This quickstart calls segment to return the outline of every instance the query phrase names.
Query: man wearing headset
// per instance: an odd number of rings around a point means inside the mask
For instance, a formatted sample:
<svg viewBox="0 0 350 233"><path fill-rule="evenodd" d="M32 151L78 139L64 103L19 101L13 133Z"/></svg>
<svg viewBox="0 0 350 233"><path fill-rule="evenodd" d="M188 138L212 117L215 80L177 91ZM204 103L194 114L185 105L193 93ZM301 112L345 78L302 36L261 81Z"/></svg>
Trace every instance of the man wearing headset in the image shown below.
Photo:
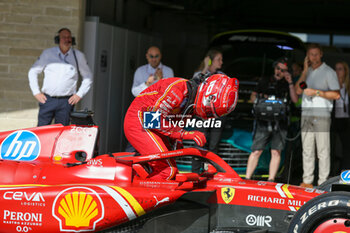
<svg viewBox="0 0 350 233"><path fill-rule="evenodd" d="M39 103L38 126L49 125L54 118L56 123L60 123L64 125L68 125L70 120L70 113L74 107L89 90L93 79L92 73L88 65L85 57L83 53L73 48L72 45L75 45L75 38L71 36L71 31L67 28L61 28L55 38L55 42L58 46L50 48L44 50L40 56L30 69L28 75L30 88L34 96L38 101ZM44 78L42 87L40 91L38 81L38 75L43 72L44 74ZM82 77L82 84L77 92L77 83L80 74Z"/></svg>

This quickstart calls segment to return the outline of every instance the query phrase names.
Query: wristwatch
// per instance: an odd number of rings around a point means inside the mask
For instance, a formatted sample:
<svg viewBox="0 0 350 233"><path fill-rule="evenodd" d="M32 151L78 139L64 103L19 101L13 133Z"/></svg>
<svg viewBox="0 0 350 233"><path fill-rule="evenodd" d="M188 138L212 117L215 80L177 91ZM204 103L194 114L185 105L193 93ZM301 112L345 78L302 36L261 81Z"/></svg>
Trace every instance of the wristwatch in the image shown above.
<svg viewBox="0 0 350 233"><path fill-rule="evenodd" d="M316 96L320 96L320 91L318 90L316 90Z"/></svg>

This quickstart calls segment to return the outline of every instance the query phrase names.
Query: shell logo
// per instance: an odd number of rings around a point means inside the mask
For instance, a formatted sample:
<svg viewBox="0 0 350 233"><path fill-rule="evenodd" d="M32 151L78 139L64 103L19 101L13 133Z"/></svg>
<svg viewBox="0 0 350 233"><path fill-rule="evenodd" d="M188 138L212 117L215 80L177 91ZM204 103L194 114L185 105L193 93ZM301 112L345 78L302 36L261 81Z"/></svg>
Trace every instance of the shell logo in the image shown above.
<svg viewBox="0 0 350 233"><path fill-rule="evenodd" d="M54 217L58 220L60 226L60 230L63 231L77 232L84 231L94 231L98 222L103 219L104 215L104 208L102 200L96 192L90 188L84 187L71 187L73 188L68 188L60 192L54 200L52 212Z"/></svg>

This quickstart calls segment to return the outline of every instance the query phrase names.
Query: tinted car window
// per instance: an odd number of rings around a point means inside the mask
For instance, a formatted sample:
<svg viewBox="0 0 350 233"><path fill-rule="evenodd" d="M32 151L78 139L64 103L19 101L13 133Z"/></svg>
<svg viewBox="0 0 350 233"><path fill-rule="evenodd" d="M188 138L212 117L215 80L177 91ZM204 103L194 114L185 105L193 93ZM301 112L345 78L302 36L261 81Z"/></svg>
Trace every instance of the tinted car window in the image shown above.
<svg viewBox="0 0 350 233"><path fill-rule="evenodd" d="M284 55L293 61L303 61L303 58L305 49L303 43L297 38L286 33L261 31L234 31L217 35L211 42L210 47L214 47L219 49L223 52L224 58L223 70L229 75L240 78L243 81L255 81L257 77L270 76L273 72L273 62Z"/></svg>
<svg viewBox="0 0 350 233"><path fill-rule="evenodd" d="M224 62L222 68L223 72L229 76L238 78L240 82L239 97L239 102L235 110L232 114L241 117L252 117L251 115L252 103L250 103L250 94L255 88L259 79L262 78L269 78L273 73L273 62L281 57L288 57L291 62L298 62L302 64L305 54L305 48L303 42L299 39L287 33L273 31L253 30L241 30L222 33L215 36L210 44L209 48L215 48L219 50L223 53Z"/></svg>

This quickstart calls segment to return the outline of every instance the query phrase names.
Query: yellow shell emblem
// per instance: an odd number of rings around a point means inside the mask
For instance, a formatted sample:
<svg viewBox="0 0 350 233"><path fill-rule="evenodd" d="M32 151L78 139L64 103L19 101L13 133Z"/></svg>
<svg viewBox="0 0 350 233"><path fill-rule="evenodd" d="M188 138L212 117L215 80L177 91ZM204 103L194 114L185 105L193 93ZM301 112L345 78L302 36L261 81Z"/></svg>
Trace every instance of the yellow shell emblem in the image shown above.
<svg viewBox="0 0 350 233"><path fill-rule="evenodd" d="M66 194L64 198L59 203L58 211L65 219L67 226L82 227L82 226L86 227L90 225L90 220L98 215L98 211L97 204L95 200L93 200L92 196L83 192L77 192L77 191L70 194Z"/></svg>
<svg viewBox="0 0 350 233"><path fill-rule="evenodd" d="M94 231L97 223L103 219L104 215L104 207L102 201L97 192L90 188L86 187L71 187L73 188L68 188L59 193L54 202L53 209L53 215L59 222L61 231Z"/></svg>
<svg viewBox="0 0 350 233"><path fill-rule="evenodd" d="M234 197L235 193L235 189L230 187L222 187L221 190L221 196L223 200L226 204L230 203Z"/></svg>

